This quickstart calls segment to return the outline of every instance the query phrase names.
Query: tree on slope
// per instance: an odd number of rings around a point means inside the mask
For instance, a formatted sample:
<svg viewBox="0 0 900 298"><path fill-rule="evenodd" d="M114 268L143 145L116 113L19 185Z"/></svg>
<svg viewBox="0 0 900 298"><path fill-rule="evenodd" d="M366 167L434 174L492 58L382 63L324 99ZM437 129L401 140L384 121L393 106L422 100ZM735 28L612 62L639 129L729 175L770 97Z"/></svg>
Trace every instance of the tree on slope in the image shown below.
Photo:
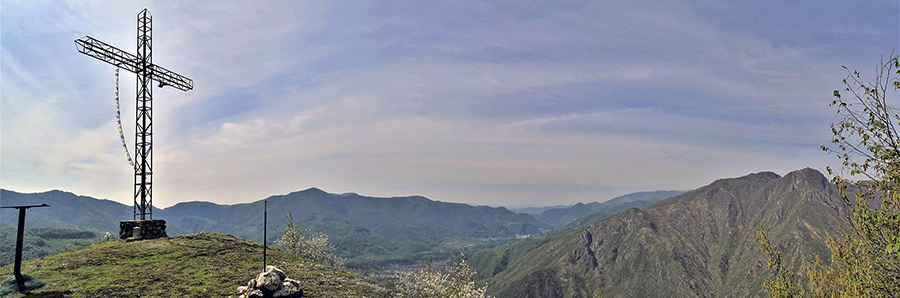
<svg viewBox="0 0 900 298"><path fill-rule="evenodd" d="M805 274L809 279L809 295L817 297L900 297L900 134L896 128L900 123L900 103L896 92L900 87L900 60L893 52L887 61L882 60L876 69L876 76L874 82L867 82L858 71L846 69L849 75L843 80L844 90L833 90L834 99L830 105L835 107L842 120L830 126L833 135L830 146L821 146L822 150L838 157L847 176L836 175L829 166L827 172L833 176L832 182L838 185L841 195L853 212L849 217L853 230L838 239L828 239L827 244L831 252L830 262L824 262L817 256L811 264L802 266ZM781 264L780 252L774 250L768 242L764 229L761 225L756 241L760 242L763 252L769 256L769 268L775 271L775 276L765 284L765 288L771 297L800 297L806 294L798 285L792 270Z"/></svg>
<svg viewBox="0 0 900 298"><path fill-rule="evenodd" d="M845 90L833 90L834 99L830 105L836 107L842 120L831 127L833 137L830 146L821 146L824 151L835 154L841 161L844 170L849 172L849 176L834 176L832 181L839 186L842 195L853 211L851 219L853 231L838 239L829 239L827 244L831 251L831 262L826 265L818 259L805 270L810 279L810 290L814 296L847 297L900 297L900 136L896 127L900 124L900 104L897 90L900 86L900 60L893 52L887 61L883 60L876 69L876 76L874 82L866 82L857 70L851 71L845 67L849 74L843 81ZM829 174L834 175L833 171L828 167ZM855 190L849 191L851 184Z"/></svg>

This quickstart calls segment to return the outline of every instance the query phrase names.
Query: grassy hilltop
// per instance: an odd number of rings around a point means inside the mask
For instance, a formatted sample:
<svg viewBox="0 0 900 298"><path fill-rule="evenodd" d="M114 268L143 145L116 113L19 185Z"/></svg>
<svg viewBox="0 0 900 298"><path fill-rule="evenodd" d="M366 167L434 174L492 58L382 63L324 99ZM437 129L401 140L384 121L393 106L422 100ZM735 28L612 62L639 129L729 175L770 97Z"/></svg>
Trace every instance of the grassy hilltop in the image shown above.
<svg viewBox="0 0 900 298"><path fill-rule="evenodd" d="M79 249L24 262L22 268L23 273L36 277L48 283L46 287L28 297L234 297L237 286L245 285L262 270L262 245L229 235L213 233L202 233L171 238L134 242L110 242L87 246ZM281 269L291 278L303 283L305 297L389 297L393 295L388 290L372 283L357 275L342 269L308 261L277 248L269 246L267 262ZM5 277L12 275L13 265L0 268L0 274Z"/></svg>

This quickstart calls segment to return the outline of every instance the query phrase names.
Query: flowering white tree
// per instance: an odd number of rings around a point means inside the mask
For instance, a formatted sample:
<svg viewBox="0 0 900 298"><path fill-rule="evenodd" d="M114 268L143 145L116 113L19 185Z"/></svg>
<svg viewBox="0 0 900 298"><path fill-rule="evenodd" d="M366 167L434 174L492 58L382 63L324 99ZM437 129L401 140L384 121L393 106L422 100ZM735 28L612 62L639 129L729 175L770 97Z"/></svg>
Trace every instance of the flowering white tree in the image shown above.
<svg viewBox="0 0 900 298"><path fill-rule="evenodd" d="M398 287L405 297L418 298L431 298L435 297L448 298L486 298L491 297L486 294L486 286L480 286L478 276L476 271L467 265L464 259L458 264L451 267L444 273L431 270L425 270L417 274L410 275L403 279Z"/></svg>
<svg viewBox="0 0 900 298"><path fill-rule="evenodd" d="M334 247L329 244L327 235L319 233L314 235L308 239L300 233L300 228L295 226L292 216L292 212L290 209L286 215L286 227L284 230L282 238L277 243L279 246L288 251L299 255L309 260L327 264L339 267L343 265L343 259L334 256Z"/></svg>

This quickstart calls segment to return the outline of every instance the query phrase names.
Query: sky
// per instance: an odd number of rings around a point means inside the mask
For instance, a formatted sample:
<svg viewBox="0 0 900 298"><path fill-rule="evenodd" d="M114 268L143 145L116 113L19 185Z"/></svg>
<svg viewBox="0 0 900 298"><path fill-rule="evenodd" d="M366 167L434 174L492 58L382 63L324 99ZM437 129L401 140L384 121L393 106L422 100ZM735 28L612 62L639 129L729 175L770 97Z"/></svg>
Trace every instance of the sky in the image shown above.
<svg viewBox="0 0 900 298"><path fill-rule="evenodd" d="M153 204L162 208L186 201L209 201L221 204L244 203L314 187L333 193L351 192L380 197L419 195L442 201L495 206L533 206L602 201L635 191L696 189L717 179L770 170L781 175L806 167L822 170L839 162L818 148L830 140L830 123L839 121L830 103L833 89L843 89L844 65L872 78L878 62L900 46L900 3L894 1L354 1L1 1L0 11L0 188L22 192L41 192L55 189L132 204L133 172L122 147L115 119L115 67L78 52L73 40L88 35L131 53L136 52L136 16L145 6L153 16L153 63L193 79L193 91L154 87ZM122 120L129 151L134 153L135 74L121 71Z"/></svg>

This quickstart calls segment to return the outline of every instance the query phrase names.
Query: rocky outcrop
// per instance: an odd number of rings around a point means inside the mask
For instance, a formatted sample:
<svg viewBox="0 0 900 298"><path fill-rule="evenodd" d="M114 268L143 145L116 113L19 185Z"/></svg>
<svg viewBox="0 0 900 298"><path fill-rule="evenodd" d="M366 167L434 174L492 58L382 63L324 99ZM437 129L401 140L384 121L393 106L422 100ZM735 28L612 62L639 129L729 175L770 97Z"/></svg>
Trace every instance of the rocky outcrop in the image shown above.
<svg viewBox="0 0 900 298"><path fill-rule="evenodd" d="M580 265L582 271L587 272L596 268L598 265L594 252L591 247L593 240L592 234L589 231L585 230L582 235L583 245L579 246L570 253L569 260L570 263L576 265Z"/></svg>
<svg viewBox="0 0 900 298"><path fill-rule="evenodd" d="M260 273L255 279L251 279L246 286L242 286L237 289L242 298L271 298L280 297L289 298L302 297L303 293L302 286L298 281L288 278L284 272L273 266L267 266L264 272Z"/></svg>

